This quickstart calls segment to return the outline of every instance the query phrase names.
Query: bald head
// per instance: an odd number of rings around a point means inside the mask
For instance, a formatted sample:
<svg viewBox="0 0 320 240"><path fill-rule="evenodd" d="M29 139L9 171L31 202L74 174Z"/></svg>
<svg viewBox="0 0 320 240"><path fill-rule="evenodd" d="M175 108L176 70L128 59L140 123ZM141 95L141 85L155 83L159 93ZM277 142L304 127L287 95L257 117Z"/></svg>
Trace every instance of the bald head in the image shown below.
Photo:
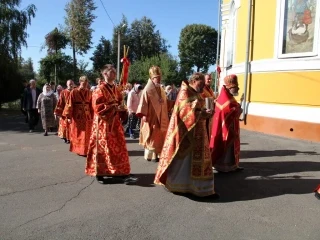
<svg viewBox="0 0 320 240"><path fill-rule="evenodd" d="M73 80L68 80L66 84L67 85L67 89L70 89L68 90L73 89L74 84Z"/></svg>

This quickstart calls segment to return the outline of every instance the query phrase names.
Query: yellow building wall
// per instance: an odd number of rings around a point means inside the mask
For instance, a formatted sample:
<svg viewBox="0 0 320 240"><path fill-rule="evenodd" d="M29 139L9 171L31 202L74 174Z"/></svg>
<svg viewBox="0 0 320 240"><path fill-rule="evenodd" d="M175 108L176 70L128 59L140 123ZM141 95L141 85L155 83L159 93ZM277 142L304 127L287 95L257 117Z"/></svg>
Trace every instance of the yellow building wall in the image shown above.
<svg viewBox="0 0 320 240"><path fill-rule="evenodd" d="M278 104L298 105L313 106L320 106L320 99L319 95L320 85L320 71L309 71L307 72L281 72L259 73L254 73L249 75L248 84L247 99L251 102L271 103ZM240 97L243 92L244 74L239 74L238 77L240 90L239 93Z"/></svg>
<svg viewBox="0 0 320 240"><path fill-rule="evenodd" d="M251 62L254 60L269 59L273 58L274 52L274 46L276 26L276 18L277 0L268 0L266 5L266 1L256 0L254 4L252 12L252 19L251 40L252 54L250 57ZM238 9L237 16L236 45L235 43L235 63L241 63L245 61L247 41L248 13L248 1L242 0L240 8Z"/></svg>

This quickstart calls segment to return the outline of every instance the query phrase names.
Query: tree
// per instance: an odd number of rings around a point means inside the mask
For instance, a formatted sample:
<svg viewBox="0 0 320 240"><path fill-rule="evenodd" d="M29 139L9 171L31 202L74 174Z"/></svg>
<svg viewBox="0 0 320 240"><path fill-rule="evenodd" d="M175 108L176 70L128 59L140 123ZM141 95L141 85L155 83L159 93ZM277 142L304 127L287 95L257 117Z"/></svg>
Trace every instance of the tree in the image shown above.
<svg viewBox="0 0 320 240"><path fill-rule="evenodd" d="M72 72L73 68L72 59L70 56L64 54L59 51L57 54L50 53L45 57L40 60L40 65L39 76L43 83L52 81L54 79L55 73L55 66L57 66L57 75L60 84L64 84L67 80L72 78Z"/></svg>
<svg viewBox="0 0 320 240"><path fill-rule="evenodd" d="M19 61L19 72L23 79L28 81L35 78L35 74L33 66L33 62L31 58L28 58L26 61L22 58L20 58Z"/></svg>
<svg viewBox="0 0 320 240"><path fill-rule="evenodd" d="M48 33L45 37L45 45L47 48L47 52L50 54L58 54L58 51L65 48L69 42L69 40L62 31L59 31L58 28L55 28L55 29ZM57 79L57 67L55 63L54 70L55 74L54 76L54 80L56 85L58 84Z"/></svg>
<svg viewBox="0 0 320 240"><path fill-rule="evenodd" d="M166 53L170 46L166 45L166 40L162 38L160 32L156 29L156 25L152 21L152 20L146 17L142 17L140 20L136 20L132 22L130 28L128 25L128 21L124 15L119 25L114 28L112 43L112 62L117 63L118 41L118 32L120 33L120 37L121 41L120 52L122 58L123 56L123 46L126 45L130 47L128 57L132 62L164 53Z"/></svg>
<svg viewBox="0 0 320 240"><path fill-rule="evenodd" d="M155 30L156 26L151 19L144 16L140 20L136 20L132 22L131 27L129 34L130 40L130 45L132 53L132 60L139 60L143 58L148 58L162 53L166 53L168 48L166 44L166 40L161 37L159 30Z"/></svg>
<svg viewBox="0 0 320 240"><path fill-rule="evenodd" d="M105 39L104 37L101 37L99 44L97 45L92 57L91 56L90 60L93 61L93 70L97 72L107 63L114 64L116 63L112 61L112 46L110 41Z"/></svg>
<svg viewBox="0 0 320 240"><path fill-rule="evenodd" d="M72 0L65 6L66 15L65 19L66 29L67 36L69 37L73 51L73 71L74 79L76 79L76 68L77 70L76 54L84 55L91 47L92 42L91 42L93 30L91 25L96 17L93 12L96 8L93 0Z"/></svg>
<svg viewBox="0 0 320 240"><path fill-rule="evenodd" d="M24 79L19 72L19 57L22 46L27 46L26 40L28 36L26 30L27 26L31 24L31 19L35 17L36 7L32 4L27 6L25 9L21 10L20 7L21 0L1 0L0 9L0 80L0 103L14 100L20 97L20 94L23 87L22 83Z"/></svg>
<svg viewBox="0 0 320 240"><path fill-rule="evenodd" d="M158 65L161 69L162 75L162 83L167 84L180 84L182 79L180 79L178 68L178 61L170 55L166 53L164 53L157 56L150 57L135 61L131 66L129 72L129 82L137 82L146 83L149 78L149 68L154 65Z"/></svg>
<svg viewBox="0 0 320 240"><path fill-rule="evenodd" d="M45 45L47 48L48 53L58 53L59 50L64 49L65 49L68 43L69 43L69 39L68 39L63 31L58 30L58 28L55 28L55 29L48 33L45 37Z"/></svg>
<svg viewBox="0 0 320 240"><path fill-rule="evenodd" d="M122 19L118 25L113 29L112 48L111 62L114 63L115 66L117 66L118 45L118 31L120 34L120 42L121 40L120 49L120 58L124 57L123 56L123 45L130 46L129 55L128 57L131 59L132 53L132 51L130 43L130 29L128 25L128 21L126 17L122 15Z"/></svg>
<svg viewBox="0 0 320 240"><path fill-rule="evenodd" d="M188 25L182 29L180 36L179 45L178 44L180 63L182 68L187 74L191 73L193 67L196 67L196 71L198 72L202 71L207 72L210 66L215 64L216 60L217 32L215 29L209 26L201 24L194 24Z"/></svg>

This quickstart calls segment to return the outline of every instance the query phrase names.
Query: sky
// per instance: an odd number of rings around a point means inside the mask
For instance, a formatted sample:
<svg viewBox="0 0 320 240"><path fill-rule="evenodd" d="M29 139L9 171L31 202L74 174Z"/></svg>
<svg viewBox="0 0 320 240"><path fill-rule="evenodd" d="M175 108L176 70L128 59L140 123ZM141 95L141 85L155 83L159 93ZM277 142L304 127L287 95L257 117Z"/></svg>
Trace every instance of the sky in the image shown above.
<svg viewBox="0 0 320 240"><path fill-rule="evenodd" d="M170 46L169 51L173 56L178 56L178 47L180 32L186 25L195 23L200 24L205 24L217 29L218 23L218 0L160 0L156 1L144 0L101 0L115 25L121 21L122 15L127 17L129 24L136 19L140 19L144 16L150 17L156 26L156 30L159 30L163 38L167 40ZM35 70L38 71L39 67L39 61L46 56L46 49L40 51L45 41L45 35L60 25L64 25L65 10L65 6L69 0L22 0L20 7L23 9L30 4L34 4L37 9L36 16L27 30L28 35L27 43L29 48L22 48L22 56L25 60L30 57L33 61ZM100 0L95 0L96 7L95 14L97 17L92 25L94 32L92 36L92 47L84 57L78 56L78 60L82 59L89 63L89 69L93 63L89 60L101 36L111 40L113 29L113 25L106 13L100 1ZM66 49L66 54L72 56L72 49Z"/></svg>

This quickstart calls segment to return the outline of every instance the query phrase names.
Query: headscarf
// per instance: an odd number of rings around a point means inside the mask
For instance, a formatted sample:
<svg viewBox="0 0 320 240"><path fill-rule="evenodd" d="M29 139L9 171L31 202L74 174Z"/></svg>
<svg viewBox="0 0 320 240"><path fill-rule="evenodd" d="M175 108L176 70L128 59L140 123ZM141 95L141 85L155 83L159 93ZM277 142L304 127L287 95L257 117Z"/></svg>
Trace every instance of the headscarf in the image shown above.
<svg viewBox="0 0 320 240"><path fill-rule="evenodd" d="M48 85L51 89L51 86L49 84L45 84L43 87L43 95L48 96L50 96L54 93L52 89L50 91L46 91L48 90L46 89Z"/></svg>

